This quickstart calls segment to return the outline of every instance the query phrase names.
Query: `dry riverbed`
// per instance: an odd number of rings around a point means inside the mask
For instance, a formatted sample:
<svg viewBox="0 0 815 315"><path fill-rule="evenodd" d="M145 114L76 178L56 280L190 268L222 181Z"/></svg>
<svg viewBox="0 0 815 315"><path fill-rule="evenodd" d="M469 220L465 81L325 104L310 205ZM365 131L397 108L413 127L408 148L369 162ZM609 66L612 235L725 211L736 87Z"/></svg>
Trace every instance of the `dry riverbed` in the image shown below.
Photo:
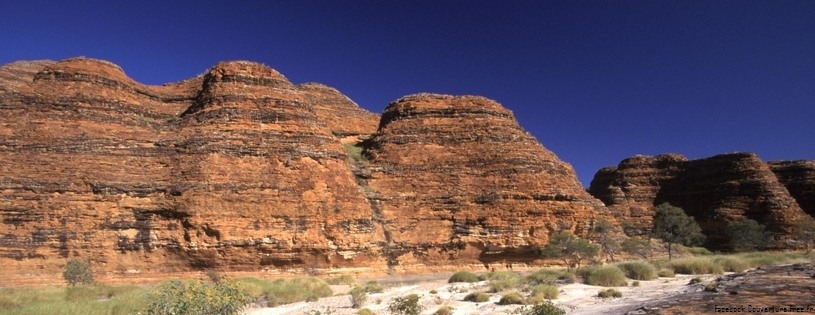
<svg viewBox="0 0 815 315"><path fill-rule="evenodd" d="M419 280L411 281L409 277L403 277L406 281L398 281L403 284L387 288L383 293L370 294L364 307L378 314L389 314L386 307L394 298L413 293L420 296L420 303L424 308L423 314L432 314L444 304L454 307L453 314L504 314L520 306L517 305L497 305L502 294L494 293L488 302L478 303L462 301L468 293L486 291L486 282L467 284L460 283L452 284L446 282L450 274L433 276L419 276ZM554 304L566 310L567 314L623 314L646 302L665 299L702 290L700 285L688 286L689 280L697 276L678 275L674 278L661 278L649 281L640 281L640 286L616 287L624 295L620 298L611 298L603 299L596 296L599 291L607 288L576 283L559 285L560 295L558 299L553 300ZM256 308L247 310L246 315L306 314L315 310L324 315L329 311L336 315L346 315L355 314L359 310L351 308L350 296L346 294L349 286L332 286L337 295L312 302L301 302L270 308ZM701 276L707 283L717 277L713 275ZM381 283L388 283L387 279L382 279ZM435 290L435 294L429 292Z"/></svg>

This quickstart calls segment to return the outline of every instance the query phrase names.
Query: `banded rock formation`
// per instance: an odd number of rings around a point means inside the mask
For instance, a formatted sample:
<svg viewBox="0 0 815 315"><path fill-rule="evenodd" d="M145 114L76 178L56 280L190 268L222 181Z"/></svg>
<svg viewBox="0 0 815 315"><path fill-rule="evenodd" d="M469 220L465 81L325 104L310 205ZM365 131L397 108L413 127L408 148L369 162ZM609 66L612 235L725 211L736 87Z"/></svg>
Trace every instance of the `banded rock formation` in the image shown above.
<svg viewBox="0 0 815 315"><path fill-rule="evenodd" d="M619 221L626 222L628 234L642 234L650 231L655 206L666 202L682 208L697 220L704 233L708 236L707 247L721 249L727 242L724 232L727 223L747 217L765 225L774 237L773 248L783 248L790 245L786 242L795 221L806 214L766 163L753 153L733 153L719 155L703 159L689 160L680 155L638 156L623 160L617 167L607 167L598 171L591 183L589 192L604 202Z"/></svg>
<svg viewBox="0 0 815 315"><path fill-rule="evenodd" d="M373 206L383 219L388 242L393 245L393 264L454 260L486 263L511 260L530 261L538 258L537 248L546 244L550 233L566 229L584 237L597 217L609 217L606 208L583 189L570 165L561 161L518 125L512 113L494 101L481 97L420 94L405 97L389 104L383 114L378 133L367 144L367 151L374 169L367 183L372 191Z"/></svg>
<svg viewBox="0 0 815 315"><path fill-rule="evenodd" d="M257 63L241 61L220 63L198 77L159 86L143 85L128 78L119 66L101 60L76 58L55 62L16 63L0 67L0 171L0 262L14 267L0 271L5 280L31 273L59 273L67 258L89 259L94 270L115 273L153 273L215 269L256 271L361 267L370 270L422 271L423 266L531 262L552 231L568 230L584 236L596 217L609 216L606 208L582 189L571 167L558 159L519 126L509 110L486 98L433 95L408 96L391 104L382 118L364 110L333 88L311 83L295 86L277 71Z"/></svg>

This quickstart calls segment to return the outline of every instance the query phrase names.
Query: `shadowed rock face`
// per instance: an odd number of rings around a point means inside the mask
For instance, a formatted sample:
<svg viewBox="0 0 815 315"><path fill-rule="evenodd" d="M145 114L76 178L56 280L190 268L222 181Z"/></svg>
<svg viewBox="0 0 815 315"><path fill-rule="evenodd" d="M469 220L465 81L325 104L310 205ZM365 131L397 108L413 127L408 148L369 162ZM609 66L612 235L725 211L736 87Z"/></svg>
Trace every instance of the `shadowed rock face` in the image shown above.
<svg viewBox="0 0 815 315"><path fill-rule="evenodd" d="M19 62L0 67L0 263L16 266L0 271L4 280L33 273L58 274L68 258L90 259L94 270L116 275L216 269L276 272L311 268L360 267L370 271L422 269L426 266L527 262L537 259L536 247L545 244L551 231L568 230L584 236L595 218L609 215L603 205L583 191L571 167L558 159L518 125L511 112L488 98L421 95L406 97L391 104L381 118L362 109L333 88L311 83L295 86L275 70L250 61L221 62L199 77L160 86L147 86L131 80L117 65L102 60L74 58L56 62Z"/></svg>
<svg viewBox="0 0 815 315"><path fill-rule="evenodd" d="M536 248L547 243L549 233L566 229L584 236L595 218L608 215L603 205L583 190L571 166L561 161L518 125L512 113L494 101L481 97L420 94L405 97L390 104L384 112L377 135L369 141L368 154L374 169L368 184L376 207L383 217L386 234L396 250L409 251L412 255L395 253L391 264L402 264L424 259L442 262L456 260L474 262L513 261L530 261L537 258Z"/></svg>
<svg viewBox="0 0 815 315"><path fill-rule="evenodd" d="M796 200L803 210L811 216L815 216L815 161L801 160L796 161L774 161L768 162L769 167L776 175L779 180Z"/></svg>
<svg viewBox="0 0 815 315"><path fill-rule="evenodd" d="M795 221L806 214L766 163L762 162L755 154L747 153L721 154L708 158L689 161L680 155L662 155L654 157L640 156L623 160L617 167L605 168L599 171L592 182L589 191L604 202L619 220L628 222L627 233L632 234L648 233L652 224L654 207L665 202L683 208L689 215L694 216L708 238L707 245L712 248L721 248L728 242L723 233L727 223L746 217L764 224L774 235L775 242L771 245L776 248L786 247L786 240Z"/></svg>

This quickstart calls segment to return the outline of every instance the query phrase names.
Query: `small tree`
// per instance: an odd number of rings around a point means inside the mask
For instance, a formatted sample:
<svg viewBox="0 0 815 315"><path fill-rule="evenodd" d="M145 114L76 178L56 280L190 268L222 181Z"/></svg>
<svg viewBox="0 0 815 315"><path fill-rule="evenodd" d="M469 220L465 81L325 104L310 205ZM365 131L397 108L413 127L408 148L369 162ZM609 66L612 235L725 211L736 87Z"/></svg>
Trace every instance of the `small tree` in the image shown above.
<svg viewBox="0 0 815 315"><path fill-rule="evenodd" d="M366 302L367 298L367 292L363 286L356 286L349 292L351 299L352 304L352 308L358 308L360 307Z"/></svg>
<svg viewBox="0 0 815 315"><path fill-rule="evenodd" d="M208 284L200 280L172 281L161 285L155 289L156 291L150 294L151 303L142 313L150 315L234 315L239 313L255 299L248 294L241 283L237 282L226 276L222 276L217 283Z"/></svg>
<svg viewBox="0 0 815 315"><path fill-rule="evenodd" d="M701 233L701 229L694 219L686 215L683 209L671 205L666 202L656 207L656 212L653 221L654 227L651 233L652 238L653 237L662 239L669 254L669 260L672 259L673 244L680 244L688 246L692 246L701 243L706 237Z"/></svg>
<svg viewBox="0 0 815 315"><path fill-rule="evenodd" d="M635 236L626 239L622 242L621 246L622 250L628 253L642 257L644 259L650 259L653 254L654 249L650 240Z"/></svg>
<svg viewBox="0 0 815 315"><path fill-rule="evenodd" d="M542 255L549 258L560 259L566 264L569 270L574 264L578 270L583 260L595 258L599 251L599 246L590 243L586 240L575 237L571 232L564 231L553 234L550 239L548 244L542 249Z"/></svg>
<svg viewBox="0 0 815 315"><path fill-rule="evenodd" d="M398 297L392 300L388 306L388 310L393 314L406 315L417 315L421 313L424 308L418 304L419 298L416 294L410 294L403 297Z"/></svg>
<svg viewBox="0 0 815 315"><path fill-rule="evenodd" d="M89 265L83 261L74 259L67 262L65 270L63 273L64 278L71 287L75 286L78 284L86 285L90 285L94 284L93 274L91 272Z"/></svg>
<svg viewBox="0 0 815 315"><path fill-rule="evenodd" d="M769 235L764 226L751 219L743 218L740 220L728 223L726 229L726 233L729 239L729 244L732 250L737 251L747 251L760 250L765 248L769 239Z"/></svg>
<svg viewBox="0 0 815 315"><path fill-rule="evenodd" d="M615 261L614 256L620 249L620 242L613 237L613 235L616 231L616 227L609 221L605 218L599 218L595 223L591 231L596 235L599 246L605 256L613 262Z"/></svg>
<svg viewBox="0 0 815 315"><path fill-rule="evenodd" d="M804 244L807 254L809 254L815 246L815 220L812 216L807 216L802 219L797 221L793 228L793 234L796 239Z"/></svg>

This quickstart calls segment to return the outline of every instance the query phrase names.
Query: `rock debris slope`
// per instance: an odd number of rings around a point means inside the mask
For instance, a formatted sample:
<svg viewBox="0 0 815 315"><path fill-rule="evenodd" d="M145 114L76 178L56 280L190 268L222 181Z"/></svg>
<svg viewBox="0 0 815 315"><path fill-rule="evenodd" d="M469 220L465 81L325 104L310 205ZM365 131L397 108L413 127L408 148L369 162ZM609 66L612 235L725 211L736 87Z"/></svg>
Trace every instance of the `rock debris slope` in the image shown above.
<svg viewBox="0 0 815 315"><path fill-rule="evenodd" d="M588 190L608 206L620 222L627 222L627 234L643 234L650 230L655 206L665 202L683 208L689 215L694 216L708 238L707 247L719 249L728 242L723 232L727 223L746 217L763 224L773 233L774 241L771 247L778 248L789 247L791 228L795 221L806 214L791 193L795 190L799 200L807 201L812 191L812 180L799 170L808 168L806 162L786 163L782 162L767 164L751 153L730 153L697 160L688 160L684 156L673 154L660 155L655 157L637 156L623 160L618 166L604 168L597 172ZM788 190L784 183L796 189Z"/></svg>

